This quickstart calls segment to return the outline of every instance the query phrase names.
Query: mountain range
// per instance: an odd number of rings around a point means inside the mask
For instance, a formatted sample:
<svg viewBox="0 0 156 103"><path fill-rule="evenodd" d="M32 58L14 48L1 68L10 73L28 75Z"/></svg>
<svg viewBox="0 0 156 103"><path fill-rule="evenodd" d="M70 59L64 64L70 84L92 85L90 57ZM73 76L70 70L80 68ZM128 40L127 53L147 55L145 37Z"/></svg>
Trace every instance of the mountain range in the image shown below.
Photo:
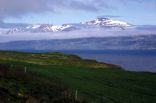
<svg viewBox="0 0 156 103"><path fill-rule="evenodd" d="M54 50L103 50L107 49L116 50L155 50L156 48L156 26L154 25L133 25L133 24L118 20L115 20L107 18L98 18L96 19L79 23L72 23L59 25L47 24L0 24L0 50L45 50L49 51Z"/></svg>
<svg viewBox="0 0 156 103"><path fill-rule="evenodd" d="M132 25L126 22L121 21L117 20L113 20L108 18L98 18L96 19L84 22L79 23L67 24L58 25L48 24L27 24L19 25L18 27L17 23L15 26L11 25L10 24L10 28L9 26L5 26L5 33L4 31L2 32L1 33L9 34L16 33L29 32L33 33L48 32L56 32L69 31L78 30L86 28L100 28L111 29L109 28L123 29L123 30L127 28L132 27ZM2 29L0 30L2 31Z"/></svg>

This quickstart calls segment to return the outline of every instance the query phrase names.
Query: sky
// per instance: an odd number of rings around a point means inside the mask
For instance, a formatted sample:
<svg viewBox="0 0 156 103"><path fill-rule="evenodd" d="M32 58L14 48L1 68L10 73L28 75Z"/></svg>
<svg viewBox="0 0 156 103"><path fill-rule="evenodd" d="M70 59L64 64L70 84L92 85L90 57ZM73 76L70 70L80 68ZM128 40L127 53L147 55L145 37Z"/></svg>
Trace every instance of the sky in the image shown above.
<svg viewBox="0 0 156 103"><path fill-rule="evenodd" d="M156 0L0 0L0 22L13 23L19 23L40 24L56 24L73 23L77 23L90 20L99 17L108 17L121 20L126 21L132 24L139 25L156 25Z"/></svg>

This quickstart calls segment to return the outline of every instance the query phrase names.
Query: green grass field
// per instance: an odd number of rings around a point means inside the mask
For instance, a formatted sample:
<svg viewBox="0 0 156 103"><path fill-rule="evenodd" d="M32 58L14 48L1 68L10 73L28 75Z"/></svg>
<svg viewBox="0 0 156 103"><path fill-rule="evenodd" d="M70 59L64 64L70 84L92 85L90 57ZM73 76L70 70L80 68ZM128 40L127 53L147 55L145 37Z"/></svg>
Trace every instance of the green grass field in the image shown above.
<svg viewBox="0 0 156 103"><path fill-rule="evenodd" d="M77 102L77 103L81 102L96 103L156 103L156 73L148 73L130 72L122 70L120 66L102 63L99 63L94 60L84 60L77 56L73 55L68 55L61 53L30 53L8 52L4 51L0 53L0 65L9 65L9 71L1 70L0 73L0 89L1 95L6 98L10 98L16 102L18 99L24 103L23 97L31 97L31 101L40 102L35 99L40 97L39 101L42 98L46 98L44 102L51 103L72 103ZM70 97L63 95L63 101L62 99L62 92L69 91ZM75 98L76 90L77 92L77 101L71 99ZM9 92L4 92L3 90L7 90ZM5 66L1 66L2 70ZM4 96L8 94L10 96ZM66 99L69 102L65 102ZM13 95L15 97L10 97ZM57 102L55 101L57 97ZM8 101L7 99L3 101ZM62 101L58 101L61 99ZM25 81L26 83L22 82Z"/></svg>

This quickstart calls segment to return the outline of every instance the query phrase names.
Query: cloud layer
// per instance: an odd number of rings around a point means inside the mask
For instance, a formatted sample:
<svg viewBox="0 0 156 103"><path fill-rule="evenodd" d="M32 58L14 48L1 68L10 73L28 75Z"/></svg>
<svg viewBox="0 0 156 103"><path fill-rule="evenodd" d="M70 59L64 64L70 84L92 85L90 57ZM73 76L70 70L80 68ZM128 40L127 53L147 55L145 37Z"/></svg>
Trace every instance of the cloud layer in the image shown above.
<svg viewBox="0 0 156 103"><path fill-rule="evenodd" d="M0 0L0 18L1 20L7 17L19 17L24 14L31 13L36 13L49 12L47 11L52 12L57 11L59 8L59 10L70 9L82 10L86 11L97 12L104 9L113 9L114 7L113 5L109 4L111 0L110 1L106 0ZM113 1L122 2L137 2L135 1L140 2L144 0L115 0Z"/></svg>
<svg viewBox="0 0 156 103"><path fill-rule="evenodd" d="M95 0L88 0L84 2L80 0L0 0L0 17L1 19L9 16L13 16L15 17L20 16L27 13L40 13L50 11L50 12L55 11L58 9L73 9L84 10L97 12L100 8L108 7L106 3L101 1L102 2L95 2ZM100 7L103 6L105 7Z"/></svg>
<svg viewBox="0 0 156 103"><path fill-rule="evenodd" d="M156 35L156 31L155 29L151 30L152 29L141 27L143 28L131 28L124 30L119 30L113 29L115 30L111 29L110 30L104 29L99 29L97 28L77 30L68 32L62 32L46 33L29 33L27 32L23 33L7 34L9 35L4 34L0 34L0 42L7 42L14 41L31 40L44 40L61 39L68 39L81 38L98 37L112 37L129 36L146 35ZM153 28L155 28L154 26Z"/></svg>

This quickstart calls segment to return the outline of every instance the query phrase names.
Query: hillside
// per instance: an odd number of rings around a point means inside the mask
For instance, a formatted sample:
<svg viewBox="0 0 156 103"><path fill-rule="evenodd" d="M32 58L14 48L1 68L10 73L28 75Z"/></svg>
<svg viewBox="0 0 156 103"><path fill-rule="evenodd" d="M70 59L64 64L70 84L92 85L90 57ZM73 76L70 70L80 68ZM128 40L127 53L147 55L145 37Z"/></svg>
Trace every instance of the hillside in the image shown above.
<svg viewBox="0 0 156 103"><path fill-rule="evenodd" d="M84 102L92 103L90 102L97 103L148 103L146 102L155 103L156 101L156 75L153 73L142 73L130 72L122 70L120 66L110 64L100 63L94 60L85 60L75 55L69 55L57 52L53 53L30 53L10 52L2 51L0 54L0 99L5 103L16 102L29 103L37 103L41 102L48 103L79 103Z"/></svg>
<svg viewBox="0 0 156 103"><path fill-rule="evenodd" d="M57 40L59 39L51 40L24 40L16 41L12 42L0 43L0 50L38 50L48 51L55 50L107 50L105 49L112 50L156 50L156 35L143 35L141 36L127 36L109 37L101 37L95 38L97 37L89 38L69 39L65 39ZM54 45L51 45L52 44Z"/></svg>

